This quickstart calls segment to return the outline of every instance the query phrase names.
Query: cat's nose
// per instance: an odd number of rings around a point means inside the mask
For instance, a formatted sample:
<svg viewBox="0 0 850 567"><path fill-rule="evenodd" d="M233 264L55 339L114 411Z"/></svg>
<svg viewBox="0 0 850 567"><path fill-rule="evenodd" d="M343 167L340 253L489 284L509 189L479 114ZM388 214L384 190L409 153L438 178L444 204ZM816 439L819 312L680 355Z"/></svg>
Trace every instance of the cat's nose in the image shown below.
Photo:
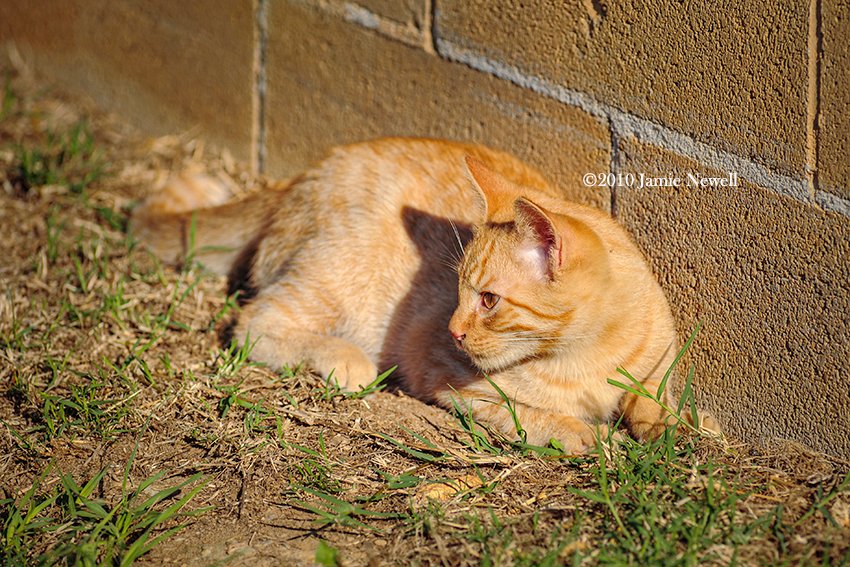
<svg viewBox="0 0 850 567"><path fill-rule="evenodd" d="M456 344L459 348L462 348L462 344L464 339L465 339L465 334L463 333L457 332L451 329L450 328L450 332Z"/></svg>

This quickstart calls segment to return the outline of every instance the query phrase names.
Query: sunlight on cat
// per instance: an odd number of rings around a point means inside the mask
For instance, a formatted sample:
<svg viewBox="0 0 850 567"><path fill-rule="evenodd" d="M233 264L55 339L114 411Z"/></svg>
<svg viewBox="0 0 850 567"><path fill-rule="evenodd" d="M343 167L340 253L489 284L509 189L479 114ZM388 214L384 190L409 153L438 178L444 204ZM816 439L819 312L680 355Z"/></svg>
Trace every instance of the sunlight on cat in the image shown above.
<svg viewBox="0 0 850 567"><path fill-rule="evenodd" d="M332 374L342 387L354 390L373 381L377 372L397 364L404 389L421 398L452 409L452 396L462 396L475 417L515 436L514 416L520 420L530 443L543 444L556 437L569 452L581 453L595 446L596 427L622 415L630 433L640 440L658 436L667 425L667 415L659 404L610 385L618 367L625 367L650 391L656 391L677 350L674 321L663 293L631 238L606 213L567 201L539 173L512 156L477 145L436 140L391 138L337 148L289 185L255 193L242 200L222 204L222 183L202 174L177 176L133 212L133 232L163 259L177 263L189 255L251 292L234 328L235 340L256 339L252 358L278 367L303 361L326 378ZM485 371L515 403L515 416L511 415L484 376ZM186 249L189 233L196 250Z"/></svg>

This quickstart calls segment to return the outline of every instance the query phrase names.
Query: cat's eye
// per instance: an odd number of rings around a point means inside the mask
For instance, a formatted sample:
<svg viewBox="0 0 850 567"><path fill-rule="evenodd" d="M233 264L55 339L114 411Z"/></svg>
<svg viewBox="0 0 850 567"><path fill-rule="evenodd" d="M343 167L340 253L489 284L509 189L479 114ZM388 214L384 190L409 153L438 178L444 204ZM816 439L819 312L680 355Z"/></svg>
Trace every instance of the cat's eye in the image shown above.
<svg viewBox="0 0 850 567"><path fill-rule="evenodd" d="M485 308L489 310L493 308L497 304L500 299L499 295L489 292L482 292L480 295L481 303Z"/></svg>

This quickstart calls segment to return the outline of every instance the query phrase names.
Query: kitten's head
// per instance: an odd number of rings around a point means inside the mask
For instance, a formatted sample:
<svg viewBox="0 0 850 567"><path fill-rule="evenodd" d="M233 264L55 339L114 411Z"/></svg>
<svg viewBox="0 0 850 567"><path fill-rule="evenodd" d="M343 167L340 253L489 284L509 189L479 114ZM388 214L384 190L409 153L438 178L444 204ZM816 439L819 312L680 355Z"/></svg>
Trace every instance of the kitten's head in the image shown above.
<svg viewBox="0 0 850 567"><path fill-rule="evenodd" d="M593 321L598 296L608 276L606 253L597 235L586 225L576 219L548 211L534 202L535 191L517 186L474 160L468 159L468 165L486 221L475 229L474 237L466 247L459 268L458 305L450 321L449 330L458 344L483 371L488 372L504 369L525 361L550 355L569 347L571 342L582 339Z"/></svg>

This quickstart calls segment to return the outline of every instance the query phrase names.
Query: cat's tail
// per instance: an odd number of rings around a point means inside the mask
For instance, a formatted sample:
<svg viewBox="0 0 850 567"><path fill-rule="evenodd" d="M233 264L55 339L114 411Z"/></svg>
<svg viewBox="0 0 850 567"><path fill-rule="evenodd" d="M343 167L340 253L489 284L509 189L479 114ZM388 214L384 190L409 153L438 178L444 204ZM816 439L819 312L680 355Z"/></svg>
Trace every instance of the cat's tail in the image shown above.
<svg viewBox="0 0 850 567"><path fill-rule="evenodd" d="M209 270L224 275L230 274L242 256L259 241L268 222L271 197L281 188L274 188L250 194L242 199L232 200L233 192L226 181L206 174L186 172L172 177L132 212L130 223L130 232L165 262L179 264L196 260Z"/></svg>

